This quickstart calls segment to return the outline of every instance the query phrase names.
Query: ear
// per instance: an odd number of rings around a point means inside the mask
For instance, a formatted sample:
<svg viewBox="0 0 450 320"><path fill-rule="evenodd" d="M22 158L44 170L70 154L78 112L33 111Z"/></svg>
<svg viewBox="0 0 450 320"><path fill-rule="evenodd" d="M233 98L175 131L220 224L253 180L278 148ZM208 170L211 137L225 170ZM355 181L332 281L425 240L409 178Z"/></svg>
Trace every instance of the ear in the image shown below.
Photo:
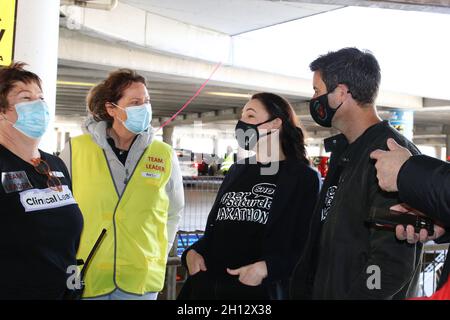
<svg viewBox="0 0 450 320"><path fill-rule="evenodd" d="M116 107L109 102L106 102L105 105L106 113L107 111L108 115L112 117L113 118L115 117L116 113Z"/></svg>
<svg viewBox="0 0 450 320"><path fill-rule="evenodd" d="M281 119L279 118L275 118L272 122L272 128L275 129L279 129L281 128L283 123Z"/></svg>
<svg viewBox="0 0 450 320"><path fill-rule="evenodd" d="M338 94L340 98L345 99L345 97L346 97L349 90L348 86L344 84L338 84L339 92Z"/></svg>

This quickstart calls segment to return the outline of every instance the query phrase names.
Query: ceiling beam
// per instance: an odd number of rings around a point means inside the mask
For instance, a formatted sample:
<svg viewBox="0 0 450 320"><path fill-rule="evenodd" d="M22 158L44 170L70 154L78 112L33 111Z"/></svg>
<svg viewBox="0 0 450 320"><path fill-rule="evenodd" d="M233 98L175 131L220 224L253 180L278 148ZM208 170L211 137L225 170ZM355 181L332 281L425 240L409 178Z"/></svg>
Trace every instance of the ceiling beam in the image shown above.
<svg viewBox="0 0 450 320"><path fill-rule="evenodd" d="M372 0L283 0L286 2L292 2L307 3L320 4L337 5L350 6L371 7L411 11L419 11L439 13L450 14L450 4L448 0L386 0L382 1Z"/></svg>

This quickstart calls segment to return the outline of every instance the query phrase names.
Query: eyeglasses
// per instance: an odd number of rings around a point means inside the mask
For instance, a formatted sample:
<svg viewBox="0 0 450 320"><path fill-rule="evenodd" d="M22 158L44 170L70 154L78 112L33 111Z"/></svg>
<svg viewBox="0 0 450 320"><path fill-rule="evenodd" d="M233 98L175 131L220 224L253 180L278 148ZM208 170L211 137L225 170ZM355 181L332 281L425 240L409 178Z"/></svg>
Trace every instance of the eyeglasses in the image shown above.
<svg viewBox="0 0 450 320"><path fill-rule="evenodd" d="M60 179L53 174L47 162L43 160L40 158L35 158L30 160L33 164L35 170L40 174L46 175L47 177L47 185L50 189L55 191L62 192L62 185Z"/></svg>

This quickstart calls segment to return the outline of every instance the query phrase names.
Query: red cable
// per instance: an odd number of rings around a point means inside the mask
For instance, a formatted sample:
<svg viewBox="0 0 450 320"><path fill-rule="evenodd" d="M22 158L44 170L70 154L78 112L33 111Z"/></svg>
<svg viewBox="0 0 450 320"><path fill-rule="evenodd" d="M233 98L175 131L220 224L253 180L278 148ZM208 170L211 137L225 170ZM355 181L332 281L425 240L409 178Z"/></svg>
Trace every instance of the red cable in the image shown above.
<svg viewBox="0 0 450 320"><path fill-rule="evenodd" d="M162 124L156 131L158 131L168 124L181 112L197 97L212 77L222 64L222 62L219 62L215 67L214 69L206 81L202 84L195 94L183 105L173 116Z"/></svg>

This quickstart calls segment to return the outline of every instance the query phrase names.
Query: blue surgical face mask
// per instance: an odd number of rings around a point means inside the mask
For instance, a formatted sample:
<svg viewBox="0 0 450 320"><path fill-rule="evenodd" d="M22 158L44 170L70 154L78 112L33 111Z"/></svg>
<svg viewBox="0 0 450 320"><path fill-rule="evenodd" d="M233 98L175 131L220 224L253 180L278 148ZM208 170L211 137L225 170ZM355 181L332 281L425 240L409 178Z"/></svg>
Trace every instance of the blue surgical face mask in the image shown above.
<svg viewBox="0 0 450 320"><path fill-rule="evenodd" d="M134 106L125 108L125 109L113 103L112 104L121 109L125 111L127 115L127 120L123 121L119 119L129 131L135 134L138 134L148 129L152 118L152 109L150 103L145 103L139 106Z"/></svg>
<svg viewBox="0 0 450 320"><path fill-rule="evenodd" d="M41 138L45 133L49 123L50 119L49 109L45 101L39 99L34 101L18 103L15 107L18 117L15 124L4 118L12 124L14 128L30 138L37 139Z"/></svg>

